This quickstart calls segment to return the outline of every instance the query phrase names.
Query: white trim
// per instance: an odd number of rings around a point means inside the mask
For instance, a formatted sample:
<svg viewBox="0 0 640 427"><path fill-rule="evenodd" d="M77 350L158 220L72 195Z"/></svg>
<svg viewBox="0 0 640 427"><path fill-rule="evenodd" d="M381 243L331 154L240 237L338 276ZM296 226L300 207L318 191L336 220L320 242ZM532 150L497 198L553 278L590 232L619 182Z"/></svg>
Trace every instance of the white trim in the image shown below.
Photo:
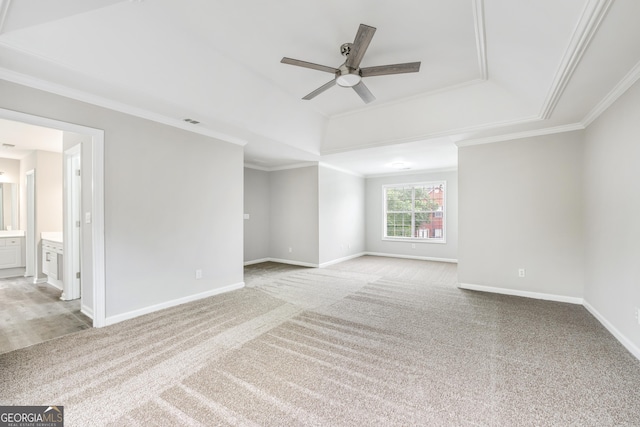
<svg viewBox="0 0 640 427"><path fill-rule="evenodd" d="M623 334L611 323L589 303L585 300L583 303L583 306L606 328L628 351L640 361L640 348L637 346L628 338Z"/></svg>
<svg viewBox="0 0 640 427"><path fill-rule="evenodd" d="M93 310L91 310L91 308L85 305L82 305L81 308L81 313L82 313L91 319L93 319Z"/></svg>
<svg viewBox="0 0 640 427"><path fill-rule="evenodd" d="M384 241L392 241L418 243L435 243L446 244L447 228L448 221L447 216L447 203L448 193L446 180L437 180L433 181L423 181L417 182L384 184L381 186L382 192L382 213L383 217L382 224L382 235L381 239ZM444 194L442 209L442 234L441 238L435 239L430 239L415 237L407 237L387 236L387 204L386 193L387 189L410 186L412 187L412 205L411 218L412 222L411 227L412 233L415 232L414 227L415 213L414 208L415 188L418 186L431 186L435 189L437 185L442 185Z"/></svg>
<svg viewBox="0 0 640 427"><path fill-rule="evenodd" d="M488 65L486 51L486 38L483 0L472 0L473 8L474 24L478 62L481 78L483 80L488 80Z"/></svg>
<svg viewBox="0 0 640 427"><path fill-rule="evenodd" d="M140 108L135 107L86 92L78 90L65 86L53 83L7 69L0 67L0 78L15 83L63 96L87 103L152 121L191 132L211 137L222 141L241 146L245 146L249 141L227 134L184 122L183 120L170 117L159 114Z"/></svg>
<svg viewBox="0 0 640 427"><path fill-rule="evenodd" d="M363 252L359 253L336 259L319 264L319 268L323 268L336 264L360 257L366 254Z"/></svg>
<svg viewBox="0 0 640 427"><path fill-rule="evenodd" d="M259 259L247 261L244 262L244 266L246 266L260 263L269 262L271 261L271 258L261 258L263 259Z"/></svg>
<svg viewBox="0 0 640 427"><path fill-rule="evenodd" d="M588 126L605 111L621 96L640 78L640 62L638 62L625 76L582 120L582 124L586 127Z"/></svg>
<svg viewBox="0 0 640 427"><path fill-rule="evenodd" d="M398 176L412 175L427 174L433 174L449 172L457 172L458 168L456 167L435 168L431 169L407 170L400 172L378 173L376 174L366 175L365 178L380 178Z"/></svg>
<svg viewBox="0 0 640 427"><path fill-rule="evenodd" d="M34 278L32 282L33 284L37 284L48 283L48 278L46 277L38 278L34 276Z"/></svg>
<svg viewBox="0 0 640 427"><path fill-rule="evenodd" d="M330 169L346 174L354 176L360 178L364 178L364 175L358 173L351 170L332 165L328 163L324 162L320 162L317 164L321 167L324 167Z"/></svg>
<svg viewBox="0 0 640 427"><path fill-rule="evenodd" d="M484 138L471 139L467 140L462 140L455 143L458 148L477 145L513 140L546 135L580 130L584 130L586 126L581 123L573 123L575 124L570 124L547 128L545 128L507 134L498 135Z"/></svg>
<svg viewBox="0 0 640 427"><path fill-rule="evenodd" d="M93 268L93 327L99 327L106 326L106 275L105 252L104 195L104 131L100 131L92 136L92 228L91 226L92 238Z"/></svg>
<svg viewBox="0 0 640 427"><path fill-rule="evenodd" d="M434 257L418 256L398 254L389 253L369 252L364 252L363 255L394 258L409 259L428 261L438 262L453 263L458 263L458 259L440 258Z"/></svg>
<svg viewBox="0 0 640 427"><path fill-rule="evenodd" d="M575 71L594 35L595 35L613 0L598 0L587 2L570 40L569 45L563 56L560 66L556 72L553 82L542 106L540 114L540 118L545 120L550 118L564 91Z"/></svg>
<svg viewBox="0 0 640 427"><path fill-rule="evenodd" d="M18 121L35 125L88 135L92 141L92 199L92 225L93 283L94 328L105 326L106 301L104 233L104 130L97 129L20 112L0 108L0 118ZM36 279L33 283L39 283Z"/></svg>
<svg viewBox="0 0 640 427"><path fill-rule="evenodd" d="M301 162L293 164L268 168L267 169L269 172L285 170L303 168L315 166L318 166L318 162L314 161L309 161L311 162Z"/></svg>
<svg viewBox="0 0 640 427"><path fill-rule="evenodd" d="M263 166L259 166L254 164L245 162L244 164L244 168L246 168L258 170L262 171L269 172L269 168Z"/></svg>
<svg viewBox="0 0 640 427"><path fill-rule="evenodd" d="M567 303L582 305L583 303L583 298L552 294L543 293L495 287L463 283L458 283L458 288L468 290L492 293L524 297L543 300Z"/></svg>
<svg viewBox="0 0 640 427"><path fill-rule="evenodd" d="M112 325L117 323L161 310L179 305L224 293L240 289L245 286L244 282L238 283L196 294L157 304L117 315L107 317L105 320L106 326Z"/></svg>
<svg viewBox="0 0 640 427"><path fill-rule="evenodd" d="M294 265L313 268L319 268L319 265L317 264L305 262L300 261L283 259L273 258L269 258L268 261L285 264Z"/></svg>

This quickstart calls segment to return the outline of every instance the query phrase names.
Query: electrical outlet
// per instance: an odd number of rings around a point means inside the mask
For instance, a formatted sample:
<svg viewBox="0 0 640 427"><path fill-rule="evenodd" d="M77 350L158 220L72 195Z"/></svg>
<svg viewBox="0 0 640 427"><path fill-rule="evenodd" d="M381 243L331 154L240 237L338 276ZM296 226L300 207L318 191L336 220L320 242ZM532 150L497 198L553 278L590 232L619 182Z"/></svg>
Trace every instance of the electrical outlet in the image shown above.
<svg viewBox="0 0 640 427"><path fill-rule="evenodd" d="M640 308L636 308L635 311L635 317L639 325L640 325Z"/></svg>
<svg viewBox="0 0 640 427"><path fill-rule="evenodd" d="M203 275L202 274L202 270L200 269L196 269L195 272L195 278L198 279L202 279Z"/></svg>
<svg viewBox="0 0 640 427"><path fill-rule="evenodd" d="M526 276L526 270L523 268L522 268L518 270L518 277L523 278Z"/></svg>
<svg viewBox="0 0 640 427"><path fill-rule="evenodd" d="M293 249L292 251L292 247L289 247L288 250L289 253L292 253Z"/></svg>
<svg viewBox="0 0 640 427"><path fill-rule="evenodd" d="M412 249L415 249L416 247L415 243L414 245L413 243L411 246Z"/></svg>

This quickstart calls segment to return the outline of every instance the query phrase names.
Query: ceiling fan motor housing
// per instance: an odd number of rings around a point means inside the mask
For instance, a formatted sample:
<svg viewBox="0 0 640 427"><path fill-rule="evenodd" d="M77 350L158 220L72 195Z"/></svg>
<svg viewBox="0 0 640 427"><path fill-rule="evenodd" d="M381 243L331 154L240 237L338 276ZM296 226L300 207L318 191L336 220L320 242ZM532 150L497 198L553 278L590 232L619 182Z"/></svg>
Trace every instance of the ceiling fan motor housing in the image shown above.
<svg viewBox="0 0 640 427"><path fill-rule="evenodd" d="M343 43L340 48L340 52L342 56L346 57L350 54L352 49L353 43Z"/></svg>

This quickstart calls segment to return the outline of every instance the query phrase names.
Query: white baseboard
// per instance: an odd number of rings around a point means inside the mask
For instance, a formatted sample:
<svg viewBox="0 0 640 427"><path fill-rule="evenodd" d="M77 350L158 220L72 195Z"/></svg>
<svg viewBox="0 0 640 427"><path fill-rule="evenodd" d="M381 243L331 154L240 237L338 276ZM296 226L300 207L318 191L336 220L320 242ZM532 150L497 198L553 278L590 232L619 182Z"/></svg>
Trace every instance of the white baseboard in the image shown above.
<svg viewBox="0 0 640 427"><path fill-rule="evenodd" d="M284 264L295 265L299 266L316 268L320 266L317 264L310 263L299 261L283 259L275 258L263 258L261 259L253 260L244 262L244 266L254 265L255 264L267 262L272 262Z"/></svg>
<svg viewBox="0 0 640 427"><path fill-rule="evenodd" d="M368 252L364 252L362 255L378 256L383 257L401 258L406 259L414 259L419 260L441 262L454 263L458 263L457 259L440 258L432 257L417 256L396 254L388 253Z"/></svg>
<svg viewBox="0 0 640 427"><path fill-rule="evenodd" d="M238 283L214 289L201 293L192 295L169 301L154 305L124 313L113 316L106 317L105 322L105 326L111 325L140 316L161 310L201 299L220 294L243 288L245 286L244 282Z"/></svg>
<svg viewBox="0 0 640 427"><path fill-rule="evenodd" d="M353 259L363 256L366 253L357 253L359 254L355 254L341 258L325 262L320 264L319 267L322 268L332 265L336 264Z"/></svg>
<svg viewBox="0 0 640 427"><path fill-rule="evenodd" d="M590 304L587 301L583 301L583 306L606 328L628 351L640 361L640 348L638 347L630 340L623 334Z"/></svg>
<svg viewBox="0 0 640 427"><path fill-rule="evenodd" d="M93 309L85 305L81 305L81 313L92 319L93 319Z"/></svg>
<svg viewBox="0 0 640 427"><path fill-rule="evenodd" d="M271 260L270 258L261 258L263 259L258 259L244 262L244 266L246 266L260 263L272 261Z"/></svg>
<svg viewBox="0 0 640 427"><path fill-rule="evenodd" d="M568 303L582 305L584 301L582 298L559 295L534 292L510 289L463 283L458 283L458 287L462 289L485 292L516 296L552 301Z"/></svg>
<svg viewBox="0 0 640 427"><path fill-rule="evenodd" d="M317 268L320 266L317 264L311 263L292 260L273 258L269 258L268 260L272 262L301 266L306 267Z"/></svg>

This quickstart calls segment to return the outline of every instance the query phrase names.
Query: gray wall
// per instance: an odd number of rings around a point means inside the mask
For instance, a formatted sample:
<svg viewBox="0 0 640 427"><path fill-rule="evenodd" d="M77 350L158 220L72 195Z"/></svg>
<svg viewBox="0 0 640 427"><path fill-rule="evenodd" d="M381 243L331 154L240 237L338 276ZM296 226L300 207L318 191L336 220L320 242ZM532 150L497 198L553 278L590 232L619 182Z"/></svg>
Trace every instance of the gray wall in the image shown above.
<svg viewBox="0 0 640 427"><path fill-rule="evenodd" d="M249 262L263 260L270 257L269 251L270 233L270 190L269 186L270 174L269 172L246 168L244 170L244 213L249 214L250 218L244 220L244 263Z"/></svg>
<svg viewBox="0 0 640 427"><path fill-rule="evenodd" d="M583 276L582 153L583 132L571 132L498 143L459 148L459 202L460 208L458 281L462 283L573 297L582 297L584 280ZM526 278L518 278L518 268L526 268Z"/></svg>
<svg viewBox="0 0 640 427"><path fill-rule="evenodd" d="M338 171L324 166L319 166L319 262L322 264L358 254L363 253L365 249L365 182L364 178L359 177Z"/></svg>
<svg viewBox="0 0 640 427"><path fill-rule="evenodd" d="M270 172L269 184L270 202L270 246L269 251L271 258L306 264L317 265L319 261L318 188L318 166L307 167Z"/></svg>
<svg viewBox="0 0 640 427"><path fill-rule="evenodd" d="M106 313L108 317L241 283L243 279L242 256L243 214L243 151L242 147L139 118L0 80L0 107L105 130L105 201ZM196 268L203 269L204 279L194 280Z"/></svg>
<svg viewBox="0 0 640 427"><path fill-rule="evenodd" d="M458 179L456 171L385 176L383 177L371 177L366 180L366 251L375 253L397 255L410 257L436 259L454 261L458 259ZM437 181L446 180L446 243L382 241L383 231L383 194L382 189L383 185ZM414 243L416 248L411 248Z"/></svg>
<svg viewBox="0 0 640 427"><path fill-rule="evenodd" d="M586 250L586 270L585 301L636 347L636 355L640 354L640 327L634 313L640 306L640 83L636 83L587 129L585 152L585 198L584 209L586 216L584 227Z"/></svg>

